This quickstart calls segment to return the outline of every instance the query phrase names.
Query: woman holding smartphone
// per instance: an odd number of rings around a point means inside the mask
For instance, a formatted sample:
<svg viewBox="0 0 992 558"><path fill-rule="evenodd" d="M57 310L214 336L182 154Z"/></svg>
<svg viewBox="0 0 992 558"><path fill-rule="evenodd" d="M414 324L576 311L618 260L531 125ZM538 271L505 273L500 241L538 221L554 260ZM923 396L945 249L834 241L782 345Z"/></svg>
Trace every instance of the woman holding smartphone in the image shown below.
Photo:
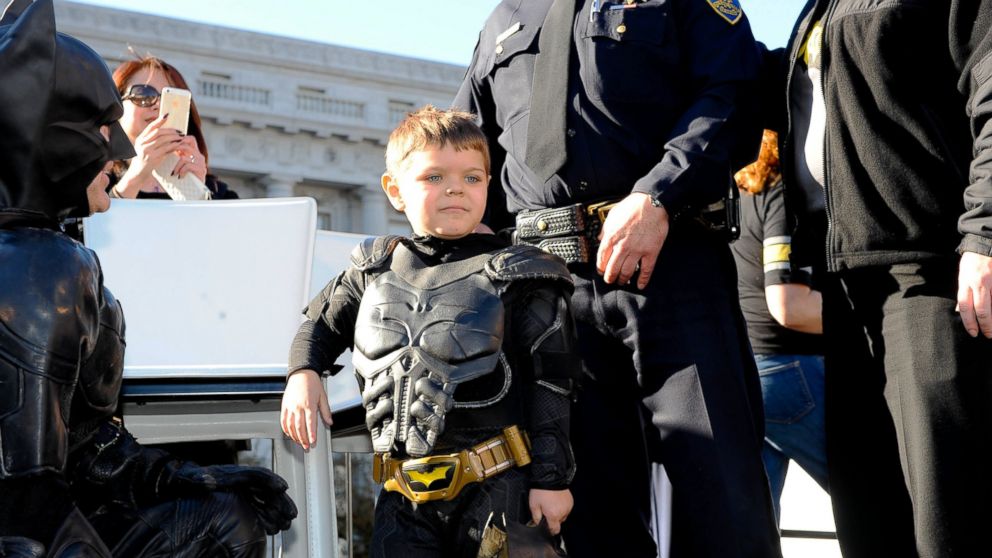
<svg viewBox="0 0 992 558"><path fill-rule="evenodd" d="M119 121L135 148L136 156L129 161L121 161L115 167L115 181L109 192L112 197L127 198L170 198L152 173L170 153L174 153L180 158L171 172L181 178L191 173L204 182L211 191L213 199L231 199L239 196L208 172L208 152L195 102L190 103L188 133L184 136L177 130L165 126L165 115L159 116L159 106L163 87L189 88L186 81L175 67L158 58L147 56L123 63L113 72L113 78L124 101L124 114Z"/></svg>

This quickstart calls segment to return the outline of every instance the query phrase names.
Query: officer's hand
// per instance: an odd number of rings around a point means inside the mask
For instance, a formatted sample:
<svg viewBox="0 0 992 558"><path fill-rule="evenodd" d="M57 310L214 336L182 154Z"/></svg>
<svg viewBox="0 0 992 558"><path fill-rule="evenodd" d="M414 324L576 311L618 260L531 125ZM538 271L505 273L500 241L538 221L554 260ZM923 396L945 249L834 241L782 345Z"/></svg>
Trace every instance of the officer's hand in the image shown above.
<svg viewBox="0 0 992 558"><path fill-rule="evenodd" d="M641 193L632 193L611 209L603 226L597 258L597 269L604 277L606 283L628 284L640 265L637 283L639 289L646 288L655 267L656 262L669 230L668 214L664 207L657 207L652 204L648 195Z"/></svg>
<svg viewBox="0 0 992 558"><path fill-rule="evenodd" d="M265 532L270 535L289 528L291 522L297 515L297 508L287 493L287 482L276 474L264 468L233 465L221 465L202 467L190 462L173 461L166 465L159 489L161 494L171 496L197 496L216 491L238 493L251 506Z"/></svg>
<svg viewBox="0 0 992 558"><path fill-rule="evenodd" d="M319 375L314 370L300 370L289 376L282 401L281 418L281 426L284 433L307 450L316 445L317 439L317 420L318 412L323 422L329 427L332 423L331 413L326 393L323 388Z"/></svg>
<svg viewBox="0 0 992 558"><path fill-rule="evenodd" d="M980 331L987 338L992 338L992 275L992 257L966 251L962 254L960 262L957 300L961 319L969 335L976 337Z"/></svg>
<svg viewBox="0 0 992 558"><path fill-rule="evenodd" d="M531 489L529 493L529 506L532 516L532 524L539 524L543 517L546 521L551 535L557 535L560 531L561 525L567 518L573 506L573 498L569 490L553 490Z"/></svg>

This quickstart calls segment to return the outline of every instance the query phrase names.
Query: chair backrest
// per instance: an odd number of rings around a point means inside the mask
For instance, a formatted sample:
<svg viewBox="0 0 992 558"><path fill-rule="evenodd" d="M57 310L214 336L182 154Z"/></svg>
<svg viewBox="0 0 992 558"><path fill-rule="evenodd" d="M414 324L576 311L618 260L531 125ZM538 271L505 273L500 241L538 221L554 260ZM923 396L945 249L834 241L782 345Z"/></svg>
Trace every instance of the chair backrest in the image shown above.
<svg viewBox="0 0 992 558"><path fill-rule="evenodd" d="M324 231L317 231L316 236L310 292L311 298L317 295L331 279L346 269L350 262L350 253L368 235L363 235ZM361 403L361 397L354 375L354 368L349 354L347 352L338 359L337 363L345 368L330 379L327 390L330 406L335 410L356 406Z"/></svg>
<svg viewBox="0 0 992 558"><path fill-rule="evenodd" d="M284 375L291 340L301 322L300 311L308 303L316 219L316 204L311 198L279 198L271 199L195 202L148 200L115 200L111 211L88 218L84 224L85 243L99 255L107 285L123 305L127 329L125 377L144 378L251 377Z"/></svg>
<svg viewBox="0 0 992 558"><path fill-rule="evenodd" d="M356 246L369 236L367 235L327 231L321 230L316 232L310 288L310 298L314 297L325 287L328 282L348 267L351 253Z"/></svg>

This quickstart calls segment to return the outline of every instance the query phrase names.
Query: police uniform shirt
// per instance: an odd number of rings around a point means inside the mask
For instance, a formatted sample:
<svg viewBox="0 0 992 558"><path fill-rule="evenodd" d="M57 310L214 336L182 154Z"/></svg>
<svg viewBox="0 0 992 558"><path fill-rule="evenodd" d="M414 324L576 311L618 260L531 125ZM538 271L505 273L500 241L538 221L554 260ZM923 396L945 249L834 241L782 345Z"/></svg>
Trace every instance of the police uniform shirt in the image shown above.
<svg viewBox="0 0 992 558"><path fill-rule="evenodd" d="M738 117L750 111L744 94L757 74L758 56L749 25L736 0L655 0L624 2L576 0L567 104L567 163L545 184L539 184L524 163L531 87L541 87L541 77L533 75L539 32L552 0L503 0L486 23L454 105L478 114L497 162L506 151L500 178L509 212L626 196L633 191L646 193L675 213L688 204L712 203L727 191L732 165L743 166L755 153L741 154L741 160L733 161L739 141Z"/></svg>

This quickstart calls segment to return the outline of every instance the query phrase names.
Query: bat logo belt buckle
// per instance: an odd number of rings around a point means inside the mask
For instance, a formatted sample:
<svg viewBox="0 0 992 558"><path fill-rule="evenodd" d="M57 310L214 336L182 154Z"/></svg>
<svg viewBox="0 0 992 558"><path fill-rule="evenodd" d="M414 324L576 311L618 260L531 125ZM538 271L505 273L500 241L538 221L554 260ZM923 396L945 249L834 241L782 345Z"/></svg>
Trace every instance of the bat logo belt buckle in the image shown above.
<svg viewBox="0 0 992 558"><path fill-rule="evenodd" d="M504 429L500 435L457 453L406 459L394 459L384 453L376 453L373 460L373 477L376 482L382 483L385 490L400 493L412 502L421 503L439 500L453 500L469 483L480 482L512 467L524 466L530 463L529 443L525 433L514 425Z"/></svg>

